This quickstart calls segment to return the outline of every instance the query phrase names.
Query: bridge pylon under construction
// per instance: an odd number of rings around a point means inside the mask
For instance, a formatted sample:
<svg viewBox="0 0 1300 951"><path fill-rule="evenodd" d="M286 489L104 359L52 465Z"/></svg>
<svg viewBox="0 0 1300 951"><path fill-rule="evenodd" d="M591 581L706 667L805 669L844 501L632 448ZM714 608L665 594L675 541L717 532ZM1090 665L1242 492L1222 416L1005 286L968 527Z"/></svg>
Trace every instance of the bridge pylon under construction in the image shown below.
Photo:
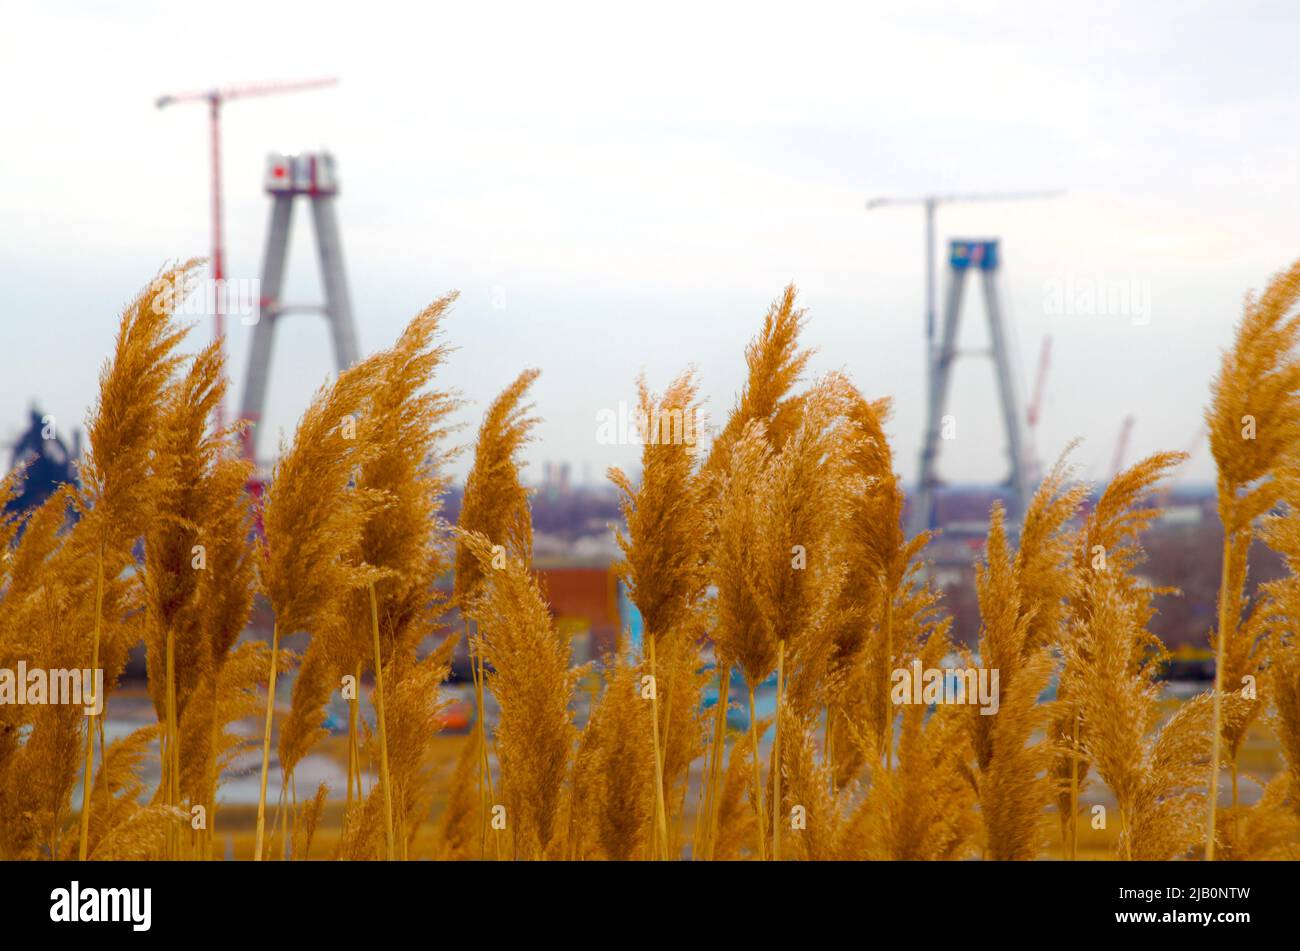
<svg viewBox="0 0 1300 951"><path fill-rule="evenodd" d="M992 357L1006 438L1006 451L1010 467L1006 485L1008 491L1007 512L1010 521L1018 523L1026 510L1029 490L1024 441L1006 327L996 281L1000 265L1000 248L997 240L952 240L949 247L949 281L939 344L927 346L929 391L927 416L920 461L920 474L916 504L912 513L912 533L918 533L936 527L936 493L941 484L937 472L939 450L956 418L949 418L947 409L953 366L957 358L967 353L957 349L963 295L968 273L976 270L981 276L990 345L988 354Z"/></svg>
<svg viewBox="0 0 1300 951"><path fill-rule="evenodd" d="M333 156L327 152L312 152L293 155L269 154L264 187L272 199L270 223L261 270L259 312L253 331L240 414L246 425L243 454L252 461L256 459L258 431L265 408L275 330L282 318L293 313L320 313L329 325L337 369L340 373L358 360L359 351L334 203L339 189ZM287 304L281 298L293 210L301 198L309 204L316 240L324 297L324 304Z"/></svg>

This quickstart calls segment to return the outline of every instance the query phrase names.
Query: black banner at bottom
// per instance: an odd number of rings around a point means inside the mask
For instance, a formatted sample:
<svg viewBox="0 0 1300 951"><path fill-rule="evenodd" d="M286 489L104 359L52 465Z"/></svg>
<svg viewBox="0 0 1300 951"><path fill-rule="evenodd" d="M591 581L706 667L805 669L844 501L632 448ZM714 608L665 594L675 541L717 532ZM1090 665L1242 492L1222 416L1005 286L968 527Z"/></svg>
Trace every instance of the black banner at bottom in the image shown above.
<svg viewBox="0 0 1300 951"><path fill-rule="evenodd" d="M333 941L352 935L375 938L407 932L436 940L525 929L544 941L629 927L632 933L676 932L698 923L700 941L722 927L729 945L748 933L769 942L777 933L816 934L845 927L863 936L910 930L944 943L969 930L1002 937L1042 935L1044 925L1068 936L1138 932L1181 942L1198 935L1218 942L1287 927L1297 919L1296 863L795 863L129 863L0 863L0 916L7 938L38 931L75 940L111 936L115 943L196 937L206 942L295 938Z"/></svg>

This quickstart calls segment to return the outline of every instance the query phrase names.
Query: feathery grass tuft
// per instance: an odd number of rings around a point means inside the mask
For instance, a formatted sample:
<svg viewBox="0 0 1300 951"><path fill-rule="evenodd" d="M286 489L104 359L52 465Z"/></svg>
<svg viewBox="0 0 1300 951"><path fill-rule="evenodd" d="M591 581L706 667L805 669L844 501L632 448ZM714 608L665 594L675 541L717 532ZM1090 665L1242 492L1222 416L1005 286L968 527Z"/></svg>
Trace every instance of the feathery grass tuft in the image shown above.
<svg viewBox="0 0 1300 951"><path fill-rule="evenodd" d="M501 770L504 802L507 820L516 858L536 859L550 857L563 846L560 806L576 736L570 705L581 670L570 665L570 644L556 629L538 585L524 560L516 556L495 565L493 545L484 535L461 533L462 547L479 560L481 591L467 606L467 615L478 627L489 686L501 709L495 738Z"/></svg>
<svg viewBox="0 0 1300 951"><path fill-rule="evenodd" d="M1211 452L1216 465L1219 515L1225 531L1217 629L1214 640L1216 671L1214 694L1214 752L1210 761L1206 858L1213 861L1215 850L1220 745L1226 740L1230 752L1235 805L1236 797L1236 750L1241 736L1226 732L1221 708L1224 691L1241 687L1228 678L1244 676L1255 666L1250 660L1258 627L1241 623L1248 553L1256 519L1272 509L1282 497L1278 477L1284 460L1294 456L1300 443L1300 362L1295 351L1300 335L1300 315L1290 315L1300 298L1300 265L1300 261L1275 276L1260 297L1247 296L1232 348L1226 352L1211 388L1211 403L1206 412Z"/></svg>

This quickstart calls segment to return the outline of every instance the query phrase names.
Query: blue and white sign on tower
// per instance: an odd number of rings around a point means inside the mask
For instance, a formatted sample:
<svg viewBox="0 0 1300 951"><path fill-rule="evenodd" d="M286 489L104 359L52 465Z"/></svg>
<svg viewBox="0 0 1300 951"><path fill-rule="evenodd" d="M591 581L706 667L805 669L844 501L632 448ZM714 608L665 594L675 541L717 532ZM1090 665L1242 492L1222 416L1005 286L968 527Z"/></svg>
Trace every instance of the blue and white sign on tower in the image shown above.
<svg viewBox="0 0 1300 951"><path fill-rule="evenodd" d="M953 270L965 270L972 267L983 271L993 271L998 269L998 240L955 240L950 243L950 263Z"/></svg>

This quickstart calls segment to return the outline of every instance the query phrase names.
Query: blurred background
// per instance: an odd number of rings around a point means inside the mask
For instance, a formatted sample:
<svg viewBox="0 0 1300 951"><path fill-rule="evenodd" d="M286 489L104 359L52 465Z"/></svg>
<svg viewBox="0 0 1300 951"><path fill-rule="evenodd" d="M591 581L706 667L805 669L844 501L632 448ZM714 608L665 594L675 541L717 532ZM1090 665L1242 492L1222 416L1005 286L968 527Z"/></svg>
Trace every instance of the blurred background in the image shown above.
<svg viewBox="0 0 1300 951"><path fill-rule="evenodd" d="M452 288L461 291L447 334L457 348L440 382L464 395L460 442L468 444L486 403L525 366L537 366L538 439L527 448L540 571L583 660L638 623L611 569L617 502L603 474L613 464L636 474L639 446L600 437L600 421L635 401L637 372L656 390L693 363L714 422L724 418L744 380L743 349L787 281L798 285L814 375L842 368L868 396L892 396L895 461L915 499L938 334L927 343L927 275L933 273L936 324L947 321L955 252L968 238L996 242L996 267L968 269L945 411L955 424L937 446L933 507L919 523L945 530L933 553L960 639L973 640L978 622L971 579L992 499L1015 495L1014 461L1029 483L1073 441L1078 476L1098 483L1157 448L1191 453L1164 500L1170 511L1148 539L1151 578L1185 592L1164 600L1154 626L1191 677L1203 677L1221 544L1201 415L1211 379L1247 292L1293 258L1300 205L1300 131L1293 92L1296 8L1271 3L916 3L402 4L170 2L12 4L0 40L0 286L5 344L0 350L0 438L9 461L34 460L23 505L74 473L82 425L122 307L165 261L213 254L212 90L219 91L223 279L262 289L269 246L285 252L284 283L255 324L228 313L223 327L233 384L226 412L235 419L254 377L264 388L256 457L268 465L315 390L336 371L335 312L311 313L327 279L340 280L360 354L390 343L414 312ZM329 183L307 181L287 233L272 229L275 156L331 159ZM327 191L334 238L323 276L309 204ZM265 367L249 370L254 334L274 317L275 344ZM213 315L198 308L191 350L213 334ZM1260 579L1278 570L1263 550L1251 562ZM462 479L471 455L452 464Z"/></svg>

